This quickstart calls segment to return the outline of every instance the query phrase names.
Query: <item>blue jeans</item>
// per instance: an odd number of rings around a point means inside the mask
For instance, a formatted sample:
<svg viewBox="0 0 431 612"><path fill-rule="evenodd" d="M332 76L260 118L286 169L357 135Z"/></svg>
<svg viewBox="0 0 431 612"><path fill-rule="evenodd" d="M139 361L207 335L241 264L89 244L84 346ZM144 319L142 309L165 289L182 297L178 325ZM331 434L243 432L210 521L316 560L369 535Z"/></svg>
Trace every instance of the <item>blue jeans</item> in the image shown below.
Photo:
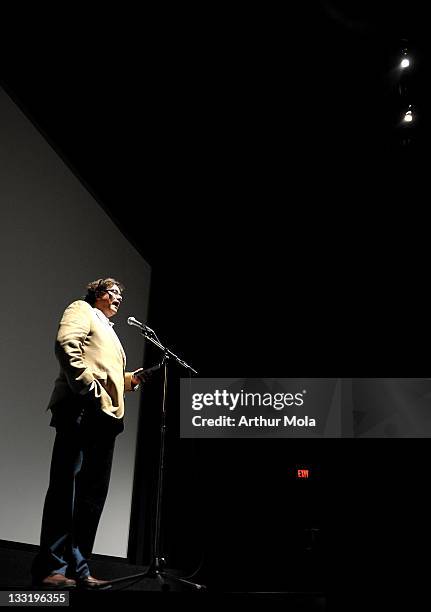
<svg viewBox="0 0 431 612"><path fill-rule="evenodd" d="M106 415L93 412L90 419L64 425L58 424L51 462L50 481L45 501L42 522L40 549L33 563L32 569L33 581L39 581L48 576L57 573L80 579L89 575L88 559L92 551L97 529L108 491L116 435L117 431L111 427L112 418Z"/></svg>

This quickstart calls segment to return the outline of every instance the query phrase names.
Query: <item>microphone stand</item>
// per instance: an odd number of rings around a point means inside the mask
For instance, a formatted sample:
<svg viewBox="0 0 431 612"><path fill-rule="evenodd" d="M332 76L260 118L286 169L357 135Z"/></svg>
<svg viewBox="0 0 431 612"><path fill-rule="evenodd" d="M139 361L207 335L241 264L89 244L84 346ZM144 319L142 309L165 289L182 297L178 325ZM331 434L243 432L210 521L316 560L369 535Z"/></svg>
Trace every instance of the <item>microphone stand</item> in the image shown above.
<svg viewBox="0 0 431 612"><path fill-rule="evenodd" d="M207 590L205 585L196 583L174 575L165 570L166 561L161 552L161 517L163 490L165 449L166 419L166 406L168 371L168 363L169 359L173 359L180 365L197 375L197 371L161 343L153 330L133 318L129 318L128 323L139 328L145 340L149 341L163 352L163 356L161 364L163 367L163 390L161 410L160 439L159 459L156 504L155 524L153 538L153 543L152 558L149 568L144 572L121 578L110 580L108 584L115 584L134 579L138 580L141 578L156 578L160 584L162 590L167 591L171 588L165 579L172 580L197 590Z"/></svg>

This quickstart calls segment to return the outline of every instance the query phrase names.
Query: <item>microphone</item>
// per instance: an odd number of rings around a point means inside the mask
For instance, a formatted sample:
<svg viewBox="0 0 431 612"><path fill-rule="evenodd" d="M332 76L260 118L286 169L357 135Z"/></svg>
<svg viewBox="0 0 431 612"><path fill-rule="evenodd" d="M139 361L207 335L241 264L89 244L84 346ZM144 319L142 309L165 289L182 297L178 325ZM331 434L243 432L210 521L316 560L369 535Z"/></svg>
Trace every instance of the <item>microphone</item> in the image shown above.
<svg viewBox="0 0 431 612"><path fill-rule="evenodd" d="M132 326L136 326L143 330L153 334L155 335L155 333L151 328L137 320L133 317L129 317L128 316L127 323Z"/></svg>

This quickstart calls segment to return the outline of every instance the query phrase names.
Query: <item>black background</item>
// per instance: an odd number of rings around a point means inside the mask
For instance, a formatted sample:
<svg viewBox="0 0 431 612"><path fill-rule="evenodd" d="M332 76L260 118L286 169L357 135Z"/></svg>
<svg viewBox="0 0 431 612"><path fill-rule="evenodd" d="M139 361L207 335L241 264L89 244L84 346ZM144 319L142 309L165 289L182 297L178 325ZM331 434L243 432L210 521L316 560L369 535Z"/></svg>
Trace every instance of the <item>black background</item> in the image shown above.
<svg viewBox="0 0 431 612"><path fill-rule="evenodd" d="M153 268L149 324L203 376L291 377L427 376L429 335L428 273L429 263L428 200L429 58L424 9L412 3L408 14L389 4L320 2L289 9L166 9L151 14L71 15L66 28L62 20L46 36L31 32L29 51L4 62L2 83ZM317 526L322 529L325 557L334 552L334 575L358 580L358 552L365 552L369 563L365 584L378 567L390 581L407 571L405 558L416 559L420 546L427 546L424 496L427 477L427 441L383 440L265 441L217 440L181 446L182 463L175 460L176 444L171 445L169 504L179 508L167 529L173 563L195 565L204 546L204 579L235 584L237 564L241 569L241 585L251 589L250 575L270 586L275 565L276 585L322 586L323 569L298 571L303 527ZM416 53L412 71L401 83L396 67L404 45ZM296 483L291 472L298 464L310 466L316 478L308 483ZM398 124L407 102L418 111L418 122L409 129ZM158 457L155 444L146 459Z"/></svg>
<svg viewBox="0 0 431 612"><path fill-rule="evenodd" d="M322 2L281 13L257 10L152 13L135 20L132 15L118 15L118 23L70 20L70 32L54 28L48 39L41 36L24 58L17 53L15 63L5 61L3 84L98 199L126 235L155 269L154 288L165 299L151 311L151 321L162 322L170 341L183 347L187 335L188 356L203 374L265 375L305 374L309 375L426 374L417 339L427 337L426 274L427 270L426 147L428 132L427 44L422 11L415 6L401 15L395 8L352 3L348 10L335 2ZM404 79L406 98L400 97L397 65L404 38L416 57L410 77ZM396 128L407 101L420 111L416 128ZM409 137L410 146L400 144Z"/></svg>

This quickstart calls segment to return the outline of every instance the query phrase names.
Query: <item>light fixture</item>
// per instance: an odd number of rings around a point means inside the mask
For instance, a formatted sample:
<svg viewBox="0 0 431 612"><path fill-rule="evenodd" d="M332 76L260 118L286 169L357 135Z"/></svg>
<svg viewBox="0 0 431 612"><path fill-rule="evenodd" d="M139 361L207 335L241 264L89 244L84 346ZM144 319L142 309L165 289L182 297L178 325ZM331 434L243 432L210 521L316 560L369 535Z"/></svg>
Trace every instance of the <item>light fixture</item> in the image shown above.
<svg viewBox="0 0 431 612"><path fill-rule="evenodd" d="M401 54L400 69L404 69L408 68L411 64L411 60L410 55L408 51L408 45L407 47L408 42L405 38L402 42L403 44L401 50Z"/></svg>
<svg viewBox="0 0 431 612"><path fill-rule="evenodd" d="M412 110L412 105L409 105L408 109L405 113L403 119L404 122L406 123L410 123L412 122L414 118Z"/></svg>

